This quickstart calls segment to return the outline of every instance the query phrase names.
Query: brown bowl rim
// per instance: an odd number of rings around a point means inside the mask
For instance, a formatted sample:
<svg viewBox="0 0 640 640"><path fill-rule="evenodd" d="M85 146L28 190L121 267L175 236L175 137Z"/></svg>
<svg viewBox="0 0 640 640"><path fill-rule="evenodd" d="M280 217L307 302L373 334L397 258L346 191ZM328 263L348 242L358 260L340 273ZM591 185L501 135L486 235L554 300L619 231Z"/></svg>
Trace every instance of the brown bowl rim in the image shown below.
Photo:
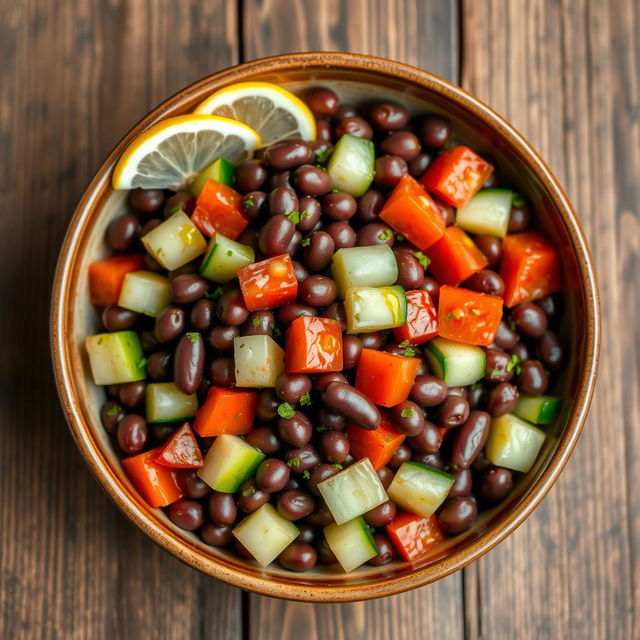
<svg viewBox="0 0 640 640"><path fill-rule="evenodd" d="M387 59L351 53L310 52L280 55L243 63L208 76L190 85L168 98L130 129L105 160L83 194L71 221L61 249L56 270L52 297L50 338L56 384L70 430L89 467L109 496L126 515L158 544L189 565L229 584L260 594L302 601L337 602L369 599L396 594L434 582L464 567L490 550L522 524L549 491L567 462L583 427L594 390L600 344L599 300L594 267L587 243L576 214L562 188L548 166L520 133L485 104L462 89L421 69ZM376 583L333 586L286 583L248 573L243 568L221 563L213 557L191 546L133 499L95 444L90 427L81 412L81 401L72 383L72 367L66 335L68 313L74 293L71 289L72 275L78 266L79 242L94 205L110 187L110 174L116 160L128 142L144 128L164 115L165 111L180 104L196 93L204 91L211 82L233 82L243 80L246 74L284 71L303 68L327 68L367 71L401 80L439 94L472 113L517 148L530 168L545 186L570 236L573 249L577 257L586 309L586 336L578 385L579 392L557 446L548 464L517 505L480 537L452 554L407 575L379 579Z"/></svg>

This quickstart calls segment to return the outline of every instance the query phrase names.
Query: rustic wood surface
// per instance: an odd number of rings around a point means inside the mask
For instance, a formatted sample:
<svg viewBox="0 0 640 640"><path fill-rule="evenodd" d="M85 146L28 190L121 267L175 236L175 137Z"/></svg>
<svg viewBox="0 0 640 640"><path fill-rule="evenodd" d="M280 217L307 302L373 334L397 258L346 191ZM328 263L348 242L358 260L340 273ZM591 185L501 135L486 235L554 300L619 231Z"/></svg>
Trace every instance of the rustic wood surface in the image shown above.
<svg viewBox="0 0 640 640"><path fill-rule="evenodd" d="M640 408L639 403L640 283L640 4L635 0L409 0L389 2L358 0L219 0L206 3L189 0L0 0L0 189L4 204L0 217L0 404L3 416L0 445L0 639L137 639L220 638L226 640L316 639L514 638L628 639L640 637ZM190 81L241 60L296 50L346 50L386 56L414 64L463 85L512 121L541 151L575 203L589 237L598 270L603 307L603 353L599 386L587 427L561 480L525 525L475 565L430 587L377 602L318 606L248 596L198 574L159 549L119 514L87 471L67 431L56 397L48 356L49 291L57 253L69 216L89 179L116 140L151 107Z"/></svg>

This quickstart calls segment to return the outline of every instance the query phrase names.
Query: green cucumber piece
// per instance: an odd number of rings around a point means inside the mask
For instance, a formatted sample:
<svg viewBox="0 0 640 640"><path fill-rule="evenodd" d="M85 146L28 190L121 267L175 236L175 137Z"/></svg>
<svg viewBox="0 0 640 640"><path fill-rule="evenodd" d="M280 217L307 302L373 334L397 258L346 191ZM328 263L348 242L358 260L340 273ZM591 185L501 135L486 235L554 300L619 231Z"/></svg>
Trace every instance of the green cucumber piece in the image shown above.
<svg viewBox="0 0 640 640"><path fill-rule="evenodd" d="M345 306L347 318L347 333L368 333L406 325L407 313L407 303L404 289L400 286L388 286L386 287L352 287L347 290L345 300Z"/></svg>
<svg viewBox="0 0 640 640"><path fill-rule="evenodd" d="M146 392L146 418L148 423L162 423L183 421L195 416L198 409L197 394L186 394L179 390L173 382L165 383L152 383L147 385Z"/></svg>
<svg viewBox="0 0 640 640"><path fill-rule="evenodd" d="M194 179L191 185L191 193L197 198L200 194L206 183L209 179L231 186L235 172L235 168L233 164L223 158L219 158L198 174Z"/></svg>
<svg viewBox="0 0 640 640"><path fill-rule="evenodd" d="M378 554L378 550L372 535L362 517L358 517L350 521L342 524L332 524L324 528L324 535L328 545L335 555L345 572L349 572L366 562Z"/></svg>
<svg viewBox="0 0 640 640"><path fill-rule="evenodd" d="M465 206L458 208L456 215L456 224L470 233L493 235L502 238L506 236L512 203L513 193L510 189L494 188L480 190Z"/></svg>
<svg viewBox="0 0 640 640"><path fill-rule="evenodd" d="M148 316L155 317L170 304L170 284L167 277L150 271L138 271L127 273L124 278L118 301L119 306Z"/></svg>
<svg viewBox="0 0 640 640"><path fill-rule="evenodd" d="M445 500L455 479L452 475L418 462L406 462L401 465L387 491L389 498L406 510L426 518L432 515Z"/></svg>
<svg viewBox="0 0 640 640"><path fill-rule="evenodd" d="M233 529L232 533L247 550L251 553L261 566L265 567L273 561L300 533L298 528L290 521L282 517L271 504L267 503L245 518Z"/></svg>
<svg viewBox="0 0 640 640"><path fill-rule="evenodd" d="M99 385L117 384L143 380L146 376L145 361L141 344L138 335L133 331L120 331L111 333L104 333L86 337L85 344L89 359L94 382Z"/></svg>
<svg viewBox="0 0 640 640"><path fill-rule="evenodd" d="M526 395L521 395L513 412L517 416L533 423L546 425L551 424L558 415L562 400L557 397L545 395L534 396Z"/></svg>
<svg viewBox="0 0 640 640"><path fill-rule="evenodd" d="M366 192L372 182L374 174L375 150L372 141L346 134L342 136L336 145L328 163L327 171L331 179L331 187L348 193L355 197L360 197Z"/></svg>
<svg viewBox="0 0 640 640"><path fill-rule="evenodd" d="M361 515L388 500L383 486L369 459L365 458L317 485L318 490L338 525L345 523Z"/></svg>
<svg viewBox="0 0 640 640"><path fill-rule="evenodd" d="M198 476L216 491L227 493L235 493L244 482L252 476L266 455L248 444L245 440L235 435L225 434L218 436L206 454L203 465L198 471Z"/></svg>
<svg viewBox="0 0 640 640"><path fill-rule="evenodd" d="M227 283L236 277L238 269L255 261L255 253L253 247L245 245L225 237L219 233L215 233L210 241L207 252L200 267L199 272L204 277L217 283Z"/></svg>
<svg viewBox="0 0 640 640"><path fill-rule="evenodd" d="M437 337L428 342L423 349L432 372L450 386L466 386L474 383L484 377L486 364L486 353L479 347Z"/></svg>
<svg viewBox="0 0 640 640"><path fill-rule="evenodd" d="M344 299L347 290L352 287L380 287L394 284L398 278L398 265L392 250L387 244L371 246L344 248L338 250L334 255L331 262L331 271L338 288L338 295Z"/></svg>
<svg viewBox="0 0 640 640"><path fill-rule="evenodd" d="M545 433L530 423L512 414L506 414L492 419L490 434L485 447L485 453L490 462L495 465L517 471L528 472L532 467L545 440Z"/></svg>

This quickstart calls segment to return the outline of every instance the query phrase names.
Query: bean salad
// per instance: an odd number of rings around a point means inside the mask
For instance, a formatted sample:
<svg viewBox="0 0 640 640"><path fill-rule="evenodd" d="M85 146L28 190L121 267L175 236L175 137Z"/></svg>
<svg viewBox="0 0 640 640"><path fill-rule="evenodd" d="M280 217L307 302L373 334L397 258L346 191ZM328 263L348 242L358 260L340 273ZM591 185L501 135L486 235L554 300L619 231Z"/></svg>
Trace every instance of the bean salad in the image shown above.
<svg viewBox="0 0 640 640"><path fill-rule="evenodd" d="M562 310L560 258L555 247L536 226L535 212L523 196L504 182L494 164L459 140L446 114L413 115L398 101L381 101L360 107L344 103L330 87L317 87L300 96L313 116L315 137L278 139L234 163L220 157L180 190L140 187L129 190L126 211L111 220L104 233L109 256L90 265L88 286L105 330L85 340L95 382L106 389L100 420L121 454L122 466L135 488L152 507L162 507L175 526L196 534L209 546L230 548L244 558L298 572L337 562L348 572L363 564L383 565L394 560L419 560L441 541L469 530L480 512L507 499L519 477L533 467L562 401L549 393L563 367L566 352L557 330Z"/></svg>

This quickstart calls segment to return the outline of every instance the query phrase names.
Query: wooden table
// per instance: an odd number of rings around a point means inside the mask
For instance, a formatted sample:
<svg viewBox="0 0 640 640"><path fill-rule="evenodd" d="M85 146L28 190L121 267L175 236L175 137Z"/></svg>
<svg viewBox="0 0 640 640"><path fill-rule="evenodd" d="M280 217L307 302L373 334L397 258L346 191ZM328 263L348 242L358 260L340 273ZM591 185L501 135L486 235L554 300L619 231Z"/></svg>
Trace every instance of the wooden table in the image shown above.
<svg viewBox="0 0 640 640"><path fill-rule="evenodd" d="M317 639L519 638L640 639L640 433L639 368L640 322L640 3L636 0L438 0L422 1L310 0L0 0L0 192L3 196L0 214L0 390L2 422L0 428L0 636L3 640L49 638L63 640L215 638L226 640ZM197 573L161 550L120 515L88 472L68 432L55 394L48 354L49 293L56 256L67 222L84 187L116 140L149 109L185 84L242 60L298 50L347 50L399 59L441 75L476 94L517 126L544 155L575 203L590 241L599 275L604 327L599 386L586 429L564 474L534 515L511 537L473 566L432 586L381 601L339 605L294 604L244 594Z"/></svg>

